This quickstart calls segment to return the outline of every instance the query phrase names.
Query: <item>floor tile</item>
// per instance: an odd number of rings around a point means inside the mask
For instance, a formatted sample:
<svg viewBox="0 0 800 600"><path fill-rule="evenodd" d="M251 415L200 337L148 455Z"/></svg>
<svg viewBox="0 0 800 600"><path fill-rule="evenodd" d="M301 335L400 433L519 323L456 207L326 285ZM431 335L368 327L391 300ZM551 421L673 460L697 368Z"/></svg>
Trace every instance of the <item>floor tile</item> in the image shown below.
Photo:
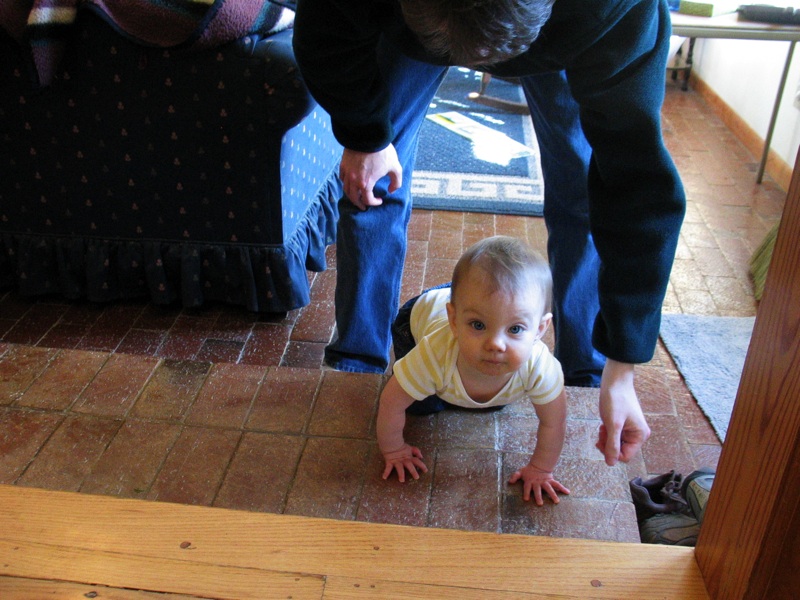
<svg viewBox="0 0 800 600"><path fill-rule="evenodd" d="M212 362L238 363L244 347L244 342L232 340L206 339L196 354L195 359L199 361Z"/></svg>
<svg viewBox="0 0 800 600"><path fill-rule="evenodd" d="M73 405L81 393L90 385L109 358L106 353L81 351L68 352L62 351L55 356L48 366L28 388L17 401L16 405L47 410L64 410Z"/></svg>
<svg viewBox="0 0 800 600"><path fill-rule="evenodd" d="M498 490L500 473L499 456L496 451L488 449L441 449L436 452L428 525L434 527L496 532L500 530L500 519Z"/></svg>
<svg viewBox="0 0 800 600"><path fill-rule="evenodd" d="M33 383L46 369L50 362L58 353L57 349L42 348L19 345L14 345L0 357L0 405L8 405L19 399Z"/></svg>
<svg viewBox="0 0 800 600"><path fill-rule="evenodd" d="M625 501L629 500L629 486L626 470L620 462L614 467L608 467L598 452L595 459L569 458L561 458L554 472L555 478L570 490L569 498ZM505 454L503 462L504 467L503 480L507 481L513 472L527 463L531 455L527 454Z"/></svg>
<svg viewBox="0 0 800 600"><path fill-rule="evenodd" d="M346 520L351 520L355 518L365 475L366 466L371 452L371 443L365 440L334 438L309 438L299 462L297 473L287 499L285 513L289 514Z"/></svg>
<svg viewBox="0 0 800 600"><path fill-rule="evenodd" d="M82 416L67 416L44 445L31 464L17 481L19 485L56 490L77 491L121 425L121 421L96 418L88 415Z"/></svg>
<svg viewBox="0 0 800 600"><path fill-rule="evenodd" d="M33 304L21 317L17 322L4 336L5 341L18 344L36 344L59 320L65 310L65 306L44 304Z"/></svg>
<svg viewBox="0 0 800 600"><path fill-rule="evenodd" d="M223 363L219 363L212 366L185 419L186 424L210 427L241 428L248 416L256 394L266 372L266 367Z"/></svg>
<svg viewBox="0 0 800 600"><path fill-rule="evenodd" d="M248 432L244 434L240 444L231 462L220 490L214 502L215 506L234 509L279 513L283 512L287 496L296 472L297 464L305 442L304 438L290 435Z"/></svg>
<svg viewBox="0 0 800 600"><path fill-rule="evenodd" d="M140 394L142 389L157 367L159 363L158 359L124 354L112 354L92 381L84 390L73 408L74 411L112 417L120 417L126 415Z"/></svg>
<svg viewBox="0 0 800 600"><path fill-rule="evenodd" d="M281 364L281 359L283 355L291 333L291 326L265 323L257 323L254 327L251 336L246 343L240 361L241 363L271 366L277 366Z"/></svg>
<svg viewBox="0 0 800 600"><path fill-rule="evenodd" d="M211 505L242 434L238 431L187 427L182 430L147 495L147 499L185 504Z"/></svg>
<svg viewBox="0 0 800 600"><path fill-rule="evenodd" d="M308 342L321 342L326 343L330 341L335 322L334 295L336 284L336 270L329 270L317 275L311 290L313 302L307 309L303 311L292 331L291 339L295 341Z"/></svg>
<svg viewBox="0 0 800 600"><path fill-rule="evenodd" d="M155 356L166 338L166 332L156 330L131 328L122 339L116 350L120 353L136 354L140 355Z"/></svg>
<svg viewBox="0 0 800 600"><path fill-rule="evenodd" d="M322 377L322 372L315 369L270 368L266 375L254 401L246 426L248 429L274 432L301 433L305 431Z"/></svg>
<svg viewBox="0 0 800 600"><path fill-rule="evenodd" d="M438 414L436 429L435 443L437 447L484 448L493 450L497 447L495 418L502 411L480 411L452 408L448 408Z"/></svg>
<svg viewBox="0 0 800 600"><path fill-rule="evenodd" d="M688 473L694 469L694 461L688 444L681 429L679 420L676 416L658 415L649 418L649 425L653 433L642 451L649 471L653 473L664 473L672 469L680 473Z"/></svg>
<svg viewBox="0 0 800 600"><path fill-rule="evenodd" d="M74 348L78 347L82 339L86 336L89 326L82 324L76 324L66 323L62 320L51 327L39 341L37 344L44 347L65 348Z"/></svg>
<svg viewBox="0 0 800 600"><path fill-rule="evenodd" d="M383 380L381 375L325 371L308 429L309 434L317 436L330 436L367 439L372 431L377 408L377 402Z"/></svg>
<svg viewBox="0 0 800 600"><path fill-rule="evenodd" d="M570 538L593 539L634 543L640 541L633 504L629 501L621 502L566 497L557 505L546 503L541 507L522 500L521 495L508 494L503 496L503 533L510 533Z"/></svg>
<svg viewBox="0 0 800 600"><path fill-rule="evenodd" d="M410 477L402 484L395 474L383 480L384 460L378 448L374 445L367 467L365 481L356 518L361 521L423 527L426 526L433 478L431 470L417 479ZM431 469L434 463L428 462ZM425 460L427 455L423 454Z"/></svg>
<svg viewBox="0 0 800 600"><path fill-rule="evenodd" d="M39 452L41 448L60 424L64 417L57 414L10 408L0 408L0 484L14 484Z"/></svg>
<svg viewBox="0 0 800 600"><path fill-rule="evenodd" d="M200 351L207 339L207 332L200 330L170 330L157 351L157 356L176 361L181 360L193 360Z"/></svg>
<svg viewBox="0 0 800 600"><path fill-rule="evenodd" d="M290 341L286 347L285 351L280 360L280 366L295 368L318 368L323 363L325 343L319 342Z"/></svg>
<svg viewBox="0 0 800 600"><path fill-rule="evenodd" d="M201 363L185 360L169 360L161 361L130 412L131 416L139 418L151 418L171 420L181 420L192 403L205 380L211 367L210 363Z"/></svg>
<svg viewBox="0 0 800 600"><path fill-rule="evenodd" d="M80 491L85 493L109 495L130 498L145 498L162 464L181 432L181 427L175 423L139 421L128 420L124 423L81 486Z"/></svg>

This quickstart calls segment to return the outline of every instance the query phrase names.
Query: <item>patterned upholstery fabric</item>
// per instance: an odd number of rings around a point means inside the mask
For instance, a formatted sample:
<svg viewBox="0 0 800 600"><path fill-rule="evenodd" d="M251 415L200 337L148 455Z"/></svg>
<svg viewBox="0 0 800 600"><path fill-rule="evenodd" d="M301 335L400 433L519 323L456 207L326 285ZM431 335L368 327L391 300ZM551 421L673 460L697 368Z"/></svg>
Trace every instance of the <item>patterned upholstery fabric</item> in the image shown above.
<svg viewBox="0 0 800 600"><path fill-rule="evenodd" d="M94 16L81 18L51 87L39 91L32 85L21 48L6 36L0 45L0 287L15 286L25 296L52 294L101 302L145 296L162 305L178 301L185 306L199 306L211 300L242 305L253 311L283 312L309 303L307 270L325 269L325 247L334 241L340 185L335 175L341 149L333 138L328 117L310 98L297 70L291 49L291 29L260 40L256 35L207 52L182 55L132 44Z"/></svg>

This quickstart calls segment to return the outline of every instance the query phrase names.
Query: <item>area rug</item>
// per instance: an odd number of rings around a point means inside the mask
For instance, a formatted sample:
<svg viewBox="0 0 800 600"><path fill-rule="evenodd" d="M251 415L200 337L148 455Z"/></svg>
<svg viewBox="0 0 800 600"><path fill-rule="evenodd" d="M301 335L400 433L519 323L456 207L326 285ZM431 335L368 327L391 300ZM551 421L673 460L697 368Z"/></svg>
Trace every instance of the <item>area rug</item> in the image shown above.
<svg viewBox="0 0 800 600"><path fill-rule="evenodd" d="M544 189L537 144L530 117L475 103L468 98L468 94L480 90L481 74L468 69L452 67L448 72L431 105L421 130L412 191L415 208L537 216L542 214ZM525 101L522 88L514 83L494 78L489 84L486 94L515 102ZM516 152L521 146L528 152ZM474 127L457 127L466 123Z"/></svg>
<svg viewBox="0 0 800 600"><path fill-rule="evenodd" d="M718 317L677 314L663 314L660 335L667 349L673 358L690 391L700 407L709 419L720 440L724 441L750 341L755 318Z"/></svg>

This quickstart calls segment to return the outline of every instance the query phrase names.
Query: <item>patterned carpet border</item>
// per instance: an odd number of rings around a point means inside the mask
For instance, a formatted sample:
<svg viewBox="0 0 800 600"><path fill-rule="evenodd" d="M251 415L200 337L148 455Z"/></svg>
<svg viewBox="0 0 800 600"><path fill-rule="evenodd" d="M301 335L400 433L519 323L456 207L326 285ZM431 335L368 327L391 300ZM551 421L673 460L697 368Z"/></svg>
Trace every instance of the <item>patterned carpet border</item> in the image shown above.
<svg viewBox="0 0 800 600"><path fill-rule="evenodd" d="M532 216L541 216L543 209L543 185L541 180L526 177L502 176L480 174L448 173L428 171L415 171L412 189L415 209L446 210Z"/></svg>

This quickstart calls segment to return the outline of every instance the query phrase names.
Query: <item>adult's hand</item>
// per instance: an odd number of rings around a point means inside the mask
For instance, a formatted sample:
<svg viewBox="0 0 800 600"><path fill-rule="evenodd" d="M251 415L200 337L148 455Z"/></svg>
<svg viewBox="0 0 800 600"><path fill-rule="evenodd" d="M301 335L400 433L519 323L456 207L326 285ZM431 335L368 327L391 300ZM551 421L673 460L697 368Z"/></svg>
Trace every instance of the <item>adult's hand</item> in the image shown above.
<svg viewBox="0 0 800 600"><path fill-rule="evenodd" d="M643 444L649 437L651 433L644 416L634 388L634 365L608 359L601 378L600 399L600 414L602 421L596 447L604 454L606 465L613 466L619 461L628 462L640 451Z"/></svg>
<svg viewBox="0 0 800 600"><path fill-rule="evenodd" d="M402 168L399 162L395 148L391 144L382 150L372 153L368 153L345 149L342 156L339 173L345 194L354 205L362 210L382 204L382 199L375 196L373 190L378 180L387 175L390 179L389 192L393 192L402 185Z"/></svg>

